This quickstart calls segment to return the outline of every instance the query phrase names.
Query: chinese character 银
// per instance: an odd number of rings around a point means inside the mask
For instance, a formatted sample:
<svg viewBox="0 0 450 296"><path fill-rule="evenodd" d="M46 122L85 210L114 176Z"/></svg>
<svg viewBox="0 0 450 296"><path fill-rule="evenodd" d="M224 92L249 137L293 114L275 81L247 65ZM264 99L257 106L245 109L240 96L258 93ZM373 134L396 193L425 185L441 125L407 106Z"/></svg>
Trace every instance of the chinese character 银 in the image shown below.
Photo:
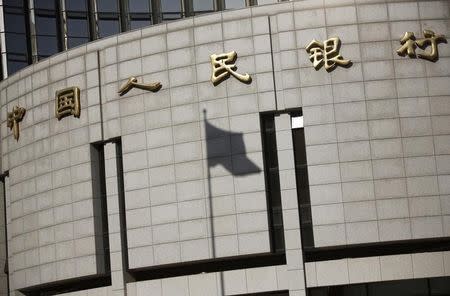
<svg viewBox="0 0 450 296"><path fill-rule="evenodd" d="M425 51L421 54L417 54L418 57L424 59L435 62L439 59L438 44L441 43L448 43L444 35L436 35L433 31L429 30L424 30L423 34L425 38L421 38L416 40L416 38L412 32L405 32L403 37L399 40L402 45L397 51L398 55L403 56L407 55L411 58L416 58L416 48L418 47ZM426 53L425 49L431 45L431 51Z"/></svg>
<svg viewBox="0 0 450 296"><path fill-rule="evenodd" d="M21 122L26 112L26 109L22 107L18 106L14 106L12 112L8 112L7 115L7 127L11 130L13 131L13 135L16 140L17 142L19 138L19 122Z"/></svg>
<svg viewBox="0 0 450 296"><path fill-rule="evenodd" d="M339 37L335 37L325 40L323 43L314 39L309 44L306 48L306 52L310 54L310 59L315 69L318 70L324 65L325 70L328 72L332 71L336 66L349 67L351 66L352 62L343 58L339 53L341 43Z"/></svg>
<svg viewBox="0 0 450 296"><path fill-rule="evenodd" d="M80 89L77 87L69 87L56 92L55 113L56 118L59 120L67 116L73 115L74 117L79 118L81 113L80 98Z"/></svg>
<svg viewBox="0 0 450 296"><path fill-rule="evenodd" d="M123 96L133 88L136 88L149 91L156 92L162 87L162 84L159 82L146 84L142 83L138 83L136 77L130 77L124 85L120 88L118 92L120 96Z"/></svg>
<svg viewBox="0 0 450 296"><path fill-rule="evenodd" d="M236 72L237 68L235 64L237 58L237 54L234 50L232 52L220 54L213 54L210 56L211 60L212 70L211 81L215 86L227 79L232 75L240 81L247 84L251 83L252 80L250 75L247 72L243 75Z"/></svg>

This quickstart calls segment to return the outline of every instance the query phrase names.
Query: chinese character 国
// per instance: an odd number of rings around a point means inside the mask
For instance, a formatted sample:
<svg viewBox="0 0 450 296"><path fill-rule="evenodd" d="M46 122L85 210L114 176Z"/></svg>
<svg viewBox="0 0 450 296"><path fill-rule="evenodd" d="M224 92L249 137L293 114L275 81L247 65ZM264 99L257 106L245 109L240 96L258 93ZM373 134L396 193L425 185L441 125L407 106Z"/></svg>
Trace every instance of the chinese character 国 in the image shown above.
<svg viewBox="0 0 450 296"><path fill-rule="evenodd" d="M438 44L441 43L448 43L444 35L436 35L433 31L429 30L424 30L423 32L424 38L416 39L413 32L405 32L404 36L399 40L402 45L397 51L398 55L403 56L407 55L411 58L416 58L416 48L418 47L423 50L423 54L417 54L418 57L424 59L435 62L439 59ZM426 53L425 48L431 45L431 51Z"/></svg>
<svg viewBox="0 0 450 296"><path fill-rule="evenodd" d="M80 89L77 87L70 87L63 89L56 92L55 113L56 118L59 120L67 116L73 115L74 117L79 118L81 113L80 98Z"/></svg>
<svg viewBox="0 0 450 296"><path fill-rule="evenodd" d="M149 91L156 92L162 87L162 83L158 82L146 84L142 83L138 83L136 77L130 77L124 85L120 88L118 92L120 96L123 96L133 88L136 88Z"/></svg>
<svg viewBox="0 0 450 296"><path fill-rule="evenodd" d="M235 64L237 58L237 54L234 50L232 52L220 54L213 54L210 56L211 60L212 70L211 81L215 86L230 77L230 74L240 81L247 84L251 83L252 80L250 75L248 73L240 74L236 72L237 68Z"/></svg>
<svg viewBox="0 0 450 296"><path fill-rule="evenodd" d="M19 122L21 122L26 112L26 109L22 107L18 106L14 106L12 112L8 112L7 115L7 127L11 130L13 131L13 135L16 140L17 142L19 138Z"/></svg>
<svg viewBox="0 0 450 296"><path fill-rule="evenodd" d="M315 69L318 70L324 65L325 70L328 72L332 71L336 66L349 67L351 66L352 62L343 58L339 53L341 43L339 37L335 37L325 40L323 43L314 39L312 40L306 48L306 52L310 54L310 59Z"/></svg>

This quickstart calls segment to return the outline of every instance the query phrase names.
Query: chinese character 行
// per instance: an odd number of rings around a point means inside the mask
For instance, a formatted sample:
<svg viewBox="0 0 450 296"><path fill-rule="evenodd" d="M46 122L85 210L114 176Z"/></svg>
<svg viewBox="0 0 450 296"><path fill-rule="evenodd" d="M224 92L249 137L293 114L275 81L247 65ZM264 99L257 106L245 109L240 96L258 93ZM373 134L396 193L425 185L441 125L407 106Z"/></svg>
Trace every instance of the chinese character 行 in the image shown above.
<svg viewBox="0 0 450 296"><path fill-rule="evenodd" d="M351 61L343 58L339 53L341 43L339 37L334 37L326 40L323 43L314 39L312 40L306 48L306 52L310 54L310 59L315 69L318 70L324 65L325 70L328 72L332 71L337 65L344 67L348 67L351 66Z"/></svg>
<svg viewBox="0 0 450 296"><path fill-rule="evenodd" d="M81 113L80 98L80 89L77 87L69 87L61 90L56 91L55 114L56 118L59 120L67 116L73 115L74 117L79 118Z"/></svg>
<svg viewBox="0 0 450 296"><path fill-rule="evenodd" d="M230 73L232 75L240 81L248 84L252 81L251 77L247 72L243 75L236 72L237 66L234 64L237 58L237 54L234 50L232 52L220 54L213 54L210 56L211 60L212 70L211 81L215 86L230 77Z"/></svg>
<svg viewBox="0 0 450 296"><path fill-rule="evenodd" d="M422 54L417 54L418 57L424 59L435 62L439 59L438 44L441 43L448 43L444 35L436 35L433 31L429 30L424 30L423 33L425 38L416 39L413 32L405 32L404 36L400 39L401 47L396 51L398 55L403 56L407 55L411 58L416 58L416 53L415 51L418 46L420 48L425 51ZM431 45L431 52L426 52L425 48Z"/></svg>
<svg viewBox="0 0 450 296"><path fill-rule="evenodd" d="M13 131L13 135L16 140L17 142L19 138L19 122L21 122L26 112L26 109L22 107L18 106L14 106L12 112L8 112L7 115L7 127L11 130Z"/></svg>
<svg viewBox="0 0 450 296"><path fill-rule="evenodd" d="M137 78L132 76L127 81L119 90L118 92L120 96L123 96L133 88L136 88L149 91L156 92L162 87L162 84L159 82L146 84L137 82Z"/></svg>

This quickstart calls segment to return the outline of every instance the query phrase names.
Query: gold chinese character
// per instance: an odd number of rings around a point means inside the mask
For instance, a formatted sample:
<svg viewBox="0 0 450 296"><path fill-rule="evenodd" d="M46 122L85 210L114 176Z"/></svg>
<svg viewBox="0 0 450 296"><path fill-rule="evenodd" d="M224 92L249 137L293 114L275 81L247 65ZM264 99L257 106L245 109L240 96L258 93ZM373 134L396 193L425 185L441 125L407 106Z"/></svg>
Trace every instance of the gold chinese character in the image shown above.
<svg viewBox="0 0 450 296"><path fill-rule="evenodd" d="M79 118L81 113L80 98L80 89L77 87L69 87L61 90L56 91L55 114L56 118L59 120L67 116L73 115L74 117Z"/></svg>
<svg viewBox="0 0 450 296"><path fill-rule="evenodd" d="M22 107L18 106L14 106L12 112L8 112L7 115L7 127L11 130L13 131L13 135L16 140L17 142L19 138L19 122L21 122L26 112L26 109Z"/></svg>
<svg viewBox="0 0 450 296"><path fill-rule="evenodd" d="M118 92L120 96L123 96L133 88L137 88L139 89L146 90L154 92L157 92L162 86L160 82L146 84L142 83L138 83L136 77L130 77L126 83L120 88Z"/></svg>
<svg viewBox="0 0 450 296"><path fill-rule="evenodd" d="M435 62L439 59L438 44L441 43L448 43L444 35L436 35L433 31L429 30L424 30L423 33L425 38L416 39L413 32L405 32L404 36L399 40L402 45L396 52L401 56L405 56L407 54L411 58L416 58L416 53L415 51L418 46L420 48L425 51L422 54L417 54L418 57L424 59ZM431 45L431 52L426 52L425 48Z"/></svg>
<svg viewBox="0 0 450 296"><path fill-rule="evenodd" d="M318 70L324 65L325 70L328 72L332 71L337 65L344 67L349 67L353 63L349 60L345 60L339 53L341 43L339 37L334 37L326 40L323 43L314 39L312 40L306 48L306 52L310 54L310 59L315 69Z"/></svg>
<svg viewBox="0 0 450 296"><path fill-rule="evenodd" d="M240 81L247 84L251 83L252 80L248 72L243 75L236 72L237 66L234 64L237 58L237 54L234 50L232 52L220 54L213 54L210 56L211 60L212 70L211 81L215 86L227 79L232 75Z"/></svg>

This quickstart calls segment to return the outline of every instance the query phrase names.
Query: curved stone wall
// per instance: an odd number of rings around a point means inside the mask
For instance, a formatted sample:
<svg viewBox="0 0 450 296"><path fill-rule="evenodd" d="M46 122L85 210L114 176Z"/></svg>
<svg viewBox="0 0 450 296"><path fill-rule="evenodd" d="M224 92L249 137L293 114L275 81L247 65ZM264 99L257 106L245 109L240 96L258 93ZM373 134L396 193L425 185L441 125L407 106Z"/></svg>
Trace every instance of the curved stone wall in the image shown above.
<svg viewBox="0 0 450 296"><path fill-rule="evenodd" d="M450 45L439 43L439 60L435 62L398 56L396 52L404 32L413 32L418 40L426 29L449 37L449 3L445 1L389 2L369 1L297 1L212 14L159 25L97 41L50 58L27 68L0 83L1 106L2 172L10 172L6 179L9 267L11 290L101 274L108 272L100 222L110 224L109 233L118 232L111 227L118 205L108 198L109 222L102 219L97 202L103 197L96 177L91 176L100 163L91 144L121 138L123 171L116 171L114 149L105 149L107 198L117 195L117 175L123 174L128 265L129 270L177 263L271 252L270 245L260 121L261 112L281 113L303 108L315 248L319 247L450 236ZM339 54L353 62L350 67L338 67L330 72L314 69L305 48L314 39L322 42L330 37L339 37L342 43ZM249 85L232 76L215 87L211 82L211 55L237 51L237 73L249 73L253 80ZM285 138L277 139L283 208L296 189L292 149L284 150ZM55 92L70 86L80 87L81 117L55 118ZM7 113L17 104L27 109L20 126L20 139L16 141L7 126ZM134 88L121 97L117 90L133 75L141 83L161 82L162 87L157 93ZM285 226L286 250L293 241L300 255L298 217L284 215L285 225L296 225L291 233ZM293 267L289 254L286 269L297 270L291 281L303 279L303 267ZM111 252L117 242L110 234ZM294 285L291 292L305 289Z"/></svg>

